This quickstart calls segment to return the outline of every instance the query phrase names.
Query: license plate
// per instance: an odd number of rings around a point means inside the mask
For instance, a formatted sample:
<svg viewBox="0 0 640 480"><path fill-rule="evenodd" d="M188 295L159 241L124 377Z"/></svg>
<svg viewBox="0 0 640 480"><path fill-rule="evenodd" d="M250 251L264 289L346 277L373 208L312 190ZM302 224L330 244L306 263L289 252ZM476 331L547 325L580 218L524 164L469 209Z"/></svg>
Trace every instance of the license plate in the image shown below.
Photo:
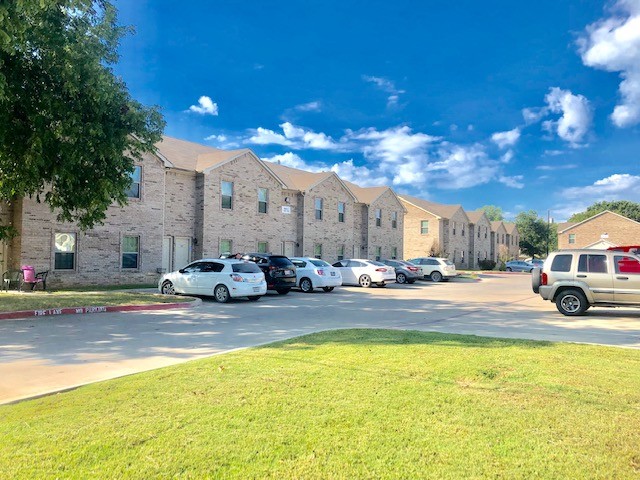
<svg viewBox="0 0 640 480"><path fill-rule="evenodd" d="M290 270L284 270L284 274L287 275L291 275L293 272Z"/></svg>
<svg viewBox="0 0 640 480"><path fill-rule="evenodd" d="M334 272L330 272L330 276L334 276L337 274Z"/></svg>
<svg viewBox="0 0 640 480"><path fill-rule="evenodd" d="M255 292L259 292L260 288L259 290L259 287L253 287L253 291Z"/></svg>

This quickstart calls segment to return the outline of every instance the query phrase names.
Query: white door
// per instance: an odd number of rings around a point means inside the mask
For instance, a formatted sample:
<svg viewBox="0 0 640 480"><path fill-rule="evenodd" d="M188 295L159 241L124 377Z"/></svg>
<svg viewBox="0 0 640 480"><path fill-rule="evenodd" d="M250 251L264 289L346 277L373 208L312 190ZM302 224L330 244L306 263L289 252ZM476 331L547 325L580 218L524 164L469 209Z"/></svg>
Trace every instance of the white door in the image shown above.
<svg viewBox="0 0 640 480"><path fill-rule="evenodd" d="M283 255L287 257L291 257L295 256L295 242L286 241L284 242L283 243Z"/></svg>
<svg viewBox="0 0 640 480"><path fill-rule="evenodd" d="M173 260L172 250L173 244L172 237L163 237L162 261L162 268L164 272L169 272L173 271L173 264L172 260Z"/></svg>
<svg viewBox="0 0 640 480"><path fill-rule="evenodd" d="M191 237L175 237L175 247L174 245L175 259L174 266L176 269L180 269L187 265L190 262L191 258L190 252L191 248Z"/></svg>

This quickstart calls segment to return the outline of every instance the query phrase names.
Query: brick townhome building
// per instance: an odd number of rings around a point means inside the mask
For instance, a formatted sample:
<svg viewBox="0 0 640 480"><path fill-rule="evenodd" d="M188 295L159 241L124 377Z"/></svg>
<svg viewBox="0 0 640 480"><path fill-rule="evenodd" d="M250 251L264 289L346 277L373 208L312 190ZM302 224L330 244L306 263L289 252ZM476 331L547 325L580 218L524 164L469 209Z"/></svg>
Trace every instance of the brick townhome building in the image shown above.
<svg viewBox="0 0 640 480"><path fill-rule="evenodd" d="M640 223L616 213L607 210L578 223L564 223L558 224L558 249L584 248L605 249L612 246L627 245L640 245Z"/></svg>
<svg viewBox="0 0 640 480"><path fill-rule="evenodd" d="M471 253L470 262L471 260L470 268L477 268L479 260L489 260L493 259L491 256L491 222L482 210L466 212L470 223L470 232L469 236L470 244L469 250Z"/></svg>

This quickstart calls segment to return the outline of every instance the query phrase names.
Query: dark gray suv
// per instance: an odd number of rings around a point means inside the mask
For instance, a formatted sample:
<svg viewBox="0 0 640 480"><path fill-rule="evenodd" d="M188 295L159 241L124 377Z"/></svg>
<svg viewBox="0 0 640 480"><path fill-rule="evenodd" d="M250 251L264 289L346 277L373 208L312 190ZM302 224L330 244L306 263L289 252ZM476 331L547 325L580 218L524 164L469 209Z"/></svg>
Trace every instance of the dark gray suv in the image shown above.
<svg viewBox="0 0 640 480"><path fill-rule="evenodd" d="M296 268L289 258L285 256L265 253L249 253L242 256L242 259L254 262L258 265L264 274L267 284L267 289L272 290L276 290L279 294L286 295L292 288L296 286Z"/></svg>

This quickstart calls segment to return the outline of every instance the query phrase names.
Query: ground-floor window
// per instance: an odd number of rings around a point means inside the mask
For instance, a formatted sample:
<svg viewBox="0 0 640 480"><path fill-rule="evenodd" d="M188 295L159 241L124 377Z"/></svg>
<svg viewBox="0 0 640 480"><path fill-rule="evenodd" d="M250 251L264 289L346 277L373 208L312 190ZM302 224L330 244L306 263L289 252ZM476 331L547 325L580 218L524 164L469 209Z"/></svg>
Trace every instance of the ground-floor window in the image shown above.
<svg viewBox="0 0 640 480"><path fill-rule="evenodd" d="M315 244L314 247L314 257L320 259L322 258L322 244Z"/></svg>
<svg viewBox="0 0 640 480"><path fill-rule="evenodd" d="M76 242L76 233L55 233L54 244L54 270L75 270Z"/></svg>
<svg viewBox="0 0 640 480"><path fill-rule="evenodd" d="M219 253L222 254L232 254L232 241L229 239L221 239L220 242Z"/></svg>
<svg viewBox="0 0 640 480"><path fill-rule="evenodd" d="M258 242L257 249L258 247L258 253L267 253L268 251L268 242Z"/></svg>
<svg viewBox="0 0 640 480"><path fill-rule="evenodd" d="M339 261L344 259L344 252L345 248L344 245L340 245L339 247L338 245L337 256L337 260Z"/></svg>
<svg viewBox="0 0 640 480"><path fill-rule="evenodd" d="M379 261L381 259L382 253L382 248L379 246L378 245L375 249L375 260Z"/></svg>
<svg viewBox="0 0 640 480"><path fill-rule="evenodd" d="M397 249L398 251L397 247L392 247L392 253L391 258L393 259L397 259Z"/></svg>
<svg viewBox="0 0 640 480"><path fill-rule="evenodd" d="M138 236L124 236L122 243L122 269L135 269L139 268L139 252L140 240Z"/></svg>

